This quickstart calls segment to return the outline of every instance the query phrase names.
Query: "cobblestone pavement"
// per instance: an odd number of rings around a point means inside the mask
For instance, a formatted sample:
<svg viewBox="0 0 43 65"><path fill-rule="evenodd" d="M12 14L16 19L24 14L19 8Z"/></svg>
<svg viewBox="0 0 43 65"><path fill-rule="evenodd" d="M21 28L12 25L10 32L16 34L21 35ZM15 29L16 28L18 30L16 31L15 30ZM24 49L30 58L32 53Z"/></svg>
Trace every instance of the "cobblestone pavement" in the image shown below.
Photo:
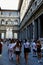
<svg viewBox="0 0 43 65"><path fill-rule="evenodd" d="M13 59L15 59L13 61L9 61L8 52L7 45L5 43L3 46L2 56L0 58L0 65L16 65L16 57L15 54ZM32 57L32 53L29 53L28 60L28 65L43 65L43 57L42 59L42 63L38 63L38 61L37 57ZM22 47L22 52L20 58L20 64L18 65L26 65L23 52L23 48Z"/></svg>

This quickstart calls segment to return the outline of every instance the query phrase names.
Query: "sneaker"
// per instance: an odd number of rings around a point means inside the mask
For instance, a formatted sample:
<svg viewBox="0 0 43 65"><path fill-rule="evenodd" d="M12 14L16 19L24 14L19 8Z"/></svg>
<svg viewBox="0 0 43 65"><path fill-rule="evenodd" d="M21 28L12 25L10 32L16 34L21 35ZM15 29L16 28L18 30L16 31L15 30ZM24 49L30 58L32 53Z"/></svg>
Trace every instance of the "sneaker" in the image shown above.
<svg viewBox="0 0 43 65"><path fill-rule="evenodd" d="M1 57L2 57L1 53L0 56Z"/></svg>
<svg viewBox="0 0 43 65"><path fill-rule="evenodd" d="M38 63L40 63L40 60L38 60Z"/></svg>
<svg viewBox="0 0 43 65"><path fill-rule="evenodd" d="M42 61L43 60L40 60L40 64Z"/></svg>
<svg viewBox="0 0 43 65"><path fill-rule="evenodd" d="M11 58L8 59L11 61Z"/></svg>

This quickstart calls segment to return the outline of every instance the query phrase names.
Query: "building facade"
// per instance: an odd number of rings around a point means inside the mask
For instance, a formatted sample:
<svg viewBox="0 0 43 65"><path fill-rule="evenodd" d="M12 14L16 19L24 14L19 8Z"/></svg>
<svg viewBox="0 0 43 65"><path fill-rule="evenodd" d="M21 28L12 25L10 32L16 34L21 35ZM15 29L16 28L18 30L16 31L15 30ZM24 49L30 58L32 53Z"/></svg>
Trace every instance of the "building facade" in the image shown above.
<svg viewBox="0 0 43 65"><path fill-rule="evenodd" d="M19 38L18 37L19 24L20 20L19 22L19 18L20 14L19 16L19 11L13 10L2 10L1 8L0 13L0 38ZM16 36L17 37L15 37L15 36Z"/></svg>
<svg viewBox="0 0 43 65"><path fill-rule="evenodd" d="M31 42L32 40L37 40L37 39L40 39L41 41L43 41L43 0L21 0L22 4L20 3L20 5L19 5L19 10L17 11L16 10L2 10L0 9L0 38L1 38L1 34L3 33L5 35L3 36L4 38L19 38L20 40L29 39ZM9 34L12 31L12 33L11 34ZM9 35L12 35L11 37ZM8 32L9 31L9 33ZM8 34L8 35L7 34Z"/></svg>
<svg viewBox="0 0 43 65"><path fill-rule="evenodd" d="M21 17L21 21L19 29L19 39L24 40L22 39L26 39L24 38L31 40L29 41L40 39L42 42L43 40L43 0L30 0L30 5L29 2L27 6L28 8L26 10L25 6L26 8L26 4L24 2L24 5L22 4L20 12ZM24 14L21 15L21 11L23 14L22 10L23 8ZM26 2L27 1L29 1L27 0L26 1L25 0L22 1L24 1ZM25 13L25 11L26 11L26 12Z"/></svg>

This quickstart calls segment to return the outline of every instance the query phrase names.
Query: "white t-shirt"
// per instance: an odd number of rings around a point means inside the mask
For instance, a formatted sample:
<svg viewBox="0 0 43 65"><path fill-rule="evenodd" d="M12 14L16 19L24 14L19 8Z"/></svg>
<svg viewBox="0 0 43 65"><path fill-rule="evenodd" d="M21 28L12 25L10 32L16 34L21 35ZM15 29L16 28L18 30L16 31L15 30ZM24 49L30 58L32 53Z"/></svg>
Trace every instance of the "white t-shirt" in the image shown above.
<svg viewBox="0 0 43 65"><path fill-rule="evenodd" d="M27 43L24 43L24 47L27 48L29 48L30 43L29 42L25 42Z"/></svg>
<svg viewBox="0 0 43 65"><path fill-rule="evenodd" d="M32 44L32 48L36 50L37 48L36 47L36 43L34 41Z"/></svg>
<svg viewBox="0 0 43 65"><path fill-rule="evenodd" d="M15 47L16 43L11 43L13 44L9 44L8 48L11 49L14 47Z"/></svg>
<svg viewBox="0 0 43 65"><path fill-rule="evenodd" d="M16 46L15 51L20 51L20 49L21 48L17 47Z"/></svg>

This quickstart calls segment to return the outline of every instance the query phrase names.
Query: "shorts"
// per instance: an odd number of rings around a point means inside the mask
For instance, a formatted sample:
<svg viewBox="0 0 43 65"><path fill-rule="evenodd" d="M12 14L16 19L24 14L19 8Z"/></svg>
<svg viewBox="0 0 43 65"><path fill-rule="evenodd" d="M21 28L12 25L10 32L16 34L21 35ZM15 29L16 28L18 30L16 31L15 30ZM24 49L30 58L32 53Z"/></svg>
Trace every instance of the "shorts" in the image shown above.
<svg viewBox="0 0 43 65"><path fill-rule="evenodd" d="M30 51L30 49L28 48L24 48L24 53L27 53L25 52L29 53Z"/></svg>
<svg viewBox="0 0 43 65"><path fill-rule="evenodd" d="M0 54L2 54L2 50L0 50Z"/></svg>
<svg viewBox="0 0 43 65"><path fill-rule="evenodd" d="M37 48L37 52L39 52L40 54L41 50L40 48L39 48Z"/></svg>
<svg viewBox="0 0 43 65"><path fill-rule="evenodd" d="M17 55L21 55L20 54L21 51L15 51L16 56Z"/></svg>
<svg viewBox="0 0 43 65"><path fill-rule="evenodd" d="M33 52L36 52L35 48L34 50L33 48Z"/></svg>

